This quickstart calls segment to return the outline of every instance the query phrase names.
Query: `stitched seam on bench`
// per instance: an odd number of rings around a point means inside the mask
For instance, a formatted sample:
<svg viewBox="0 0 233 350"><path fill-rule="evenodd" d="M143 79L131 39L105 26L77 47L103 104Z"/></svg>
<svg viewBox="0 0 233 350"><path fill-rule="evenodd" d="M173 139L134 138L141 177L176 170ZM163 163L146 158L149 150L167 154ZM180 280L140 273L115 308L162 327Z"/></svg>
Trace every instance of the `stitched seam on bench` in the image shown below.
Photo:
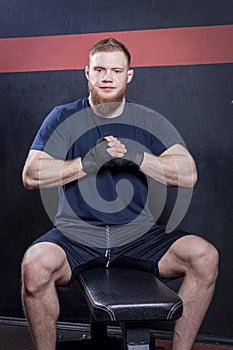
<svg viewBox="0 0 233 350"><path fill-rule="evenodd" d="M171 320L173 316L173 315L176 311L182 304L182 301L179 301L179 302L175 304L169 312L167 316L167 320Z"/></svg>
<svg viewBox="0 0 233 350"><path fill-rule="evenodd" d="M109 316L111 321L116 321L116 318L114 312L106 306L105 307L103 306L99 306L95 304L95 308L98 308L108 313Z"/></svg>
<svg viewBox="0 0 233 350"><path fill-rule="evenodd" d="M104 307L105 306L100 306L95 304L93 299L91 295L88 291L88 288L86 288L87 284L86 285L85 281L81 275L79 275L79 277L82 281L84 288L89 298L92 302L93 306L94 304L96 309L97 308L104 311L108 313L109 316L111 321L116 321L116 318L114 312L106 306Z"/></svg>

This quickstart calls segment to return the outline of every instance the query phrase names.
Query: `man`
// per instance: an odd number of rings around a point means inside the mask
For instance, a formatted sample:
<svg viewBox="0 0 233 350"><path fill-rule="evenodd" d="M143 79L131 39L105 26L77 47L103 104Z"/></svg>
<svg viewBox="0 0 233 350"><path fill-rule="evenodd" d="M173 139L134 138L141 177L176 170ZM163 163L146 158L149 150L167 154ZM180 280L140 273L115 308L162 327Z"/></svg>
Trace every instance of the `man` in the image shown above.
<svg viewBox="0 0 233 350"><path fill-rule="evenodd" d="M132 80L134 71L130 68L130 53L124 45L113 38L109 38L97 43L90 52L88 65L85 70L89 89L89 97L55 108L43 123L32 145L23 170L23 182L26 188L31 189L58 187L59 195L59 204L54 226L50 231L36 240L26 252L22 264L22 297L25 313L30 326L36 350L54 350L56 341L56 322L59 315L59 305L56 289L65 290L70 287L78 272L82 269L98 265L110 267L115 264L123 266L128 265L139 268L147 268L161 278L171 278L185 276L179 291L184 307L182 317L177 321L174 329L173 350L190 350L212 298L218 271L218 254L215 248L201 237L176 230L165 235L165 228L154 224L147 201L148 178L170 186L193 187L197 181L196 167L193 159L180 138L159 114L148 109L126 102L125 94L128 85Z"/></svg>

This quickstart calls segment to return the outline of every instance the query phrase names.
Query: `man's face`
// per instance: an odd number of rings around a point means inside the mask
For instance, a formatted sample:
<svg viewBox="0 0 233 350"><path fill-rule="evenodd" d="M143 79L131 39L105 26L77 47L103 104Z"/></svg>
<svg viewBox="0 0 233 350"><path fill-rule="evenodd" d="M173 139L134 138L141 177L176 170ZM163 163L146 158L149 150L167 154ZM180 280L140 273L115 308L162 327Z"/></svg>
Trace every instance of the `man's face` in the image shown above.
<svg viewBox="0 0 233 350"><path fill-rule="evenodd" d="M88 86L89 88L91 101L93 105L97 105L105 103L116 102L120 102L124 101L125 97L125 93L127 88L127 84L132 80L133 75L133 71L128 69L127 60L123 52L119 51L115 51L111 52L98 52L91 56L90 59L89 65L86 69L86 76L88 80Z"/></svg>

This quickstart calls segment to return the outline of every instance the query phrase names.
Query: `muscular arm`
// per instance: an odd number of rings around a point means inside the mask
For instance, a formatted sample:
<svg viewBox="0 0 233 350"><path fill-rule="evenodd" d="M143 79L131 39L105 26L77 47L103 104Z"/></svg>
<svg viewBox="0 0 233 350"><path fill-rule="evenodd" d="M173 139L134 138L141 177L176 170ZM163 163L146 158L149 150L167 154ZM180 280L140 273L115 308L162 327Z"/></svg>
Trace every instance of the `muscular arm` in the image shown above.
<svg viewBox="0 0 233 350"><path fill-rule="evenodd" d="M28 189L46 188L60 186L79 179L87 174L81 169L83 169L81 158L77 158L69 161L65 161L54 158L45 152L35 150L31 150L25 163L22 176L24 186ZM159 156L155 156L146 152L144 154L144 158L140 168L143 173L162 183L172 186L193 187L197 180L197 174L194 160L190 154L183 146L176 144L164 152ZM112 157L122 157L126 151L124 146L116 139L111 136L106 138L109 142L109 149L107 150Z"/></svg>
<svg viewBox="0 0 233 350"><path fill-rule="evenodd" d="M81 158L77 158L70 161L65 161L54 158L45 152L36 150L31 150L28 156L23 169L22 178L24 186L28 189L33 189L54 187L63 185L78 179L84 176L85 174L82 170Z"/></svg>
<svg viewBox="0 0 233 350"><path fill-rule="evenodd" d="M192 188L195 184L197 180L197 173L195 164L193 159L189 152L180 144L175 144L159 156L155 156L151 154L144 152L144 159L139 169L145 174L162 183L170 186L174 186L187 187Z"/></svg>
<svg viewBox="0 0 233 350"><path fill-rule="evenodd" d="M87 175L83 170L82 158L78 158L67 161L56 159L51 156L45 152L36 150L31 150L28 156L23 169L22 178L24 186L28 189L48 188L60 186L64 185L73 181L78 180L83 177ZM126 151L125 146L120 143L114 136L110 136L106 138L109 143L109 147L107 151L112 158L117 157L121 158Z"/></svg>

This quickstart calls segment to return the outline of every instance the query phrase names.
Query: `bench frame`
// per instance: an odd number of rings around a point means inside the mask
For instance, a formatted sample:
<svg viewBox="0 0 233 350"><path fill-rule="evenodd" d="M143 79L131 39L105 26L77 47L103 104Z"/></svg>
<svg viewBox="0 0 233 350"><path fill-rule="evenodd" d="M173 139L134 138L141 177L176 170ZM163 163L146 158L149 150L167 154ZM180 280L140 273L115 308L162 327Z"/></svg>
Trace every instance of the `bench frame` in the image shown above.
<svg viewBox="0 0 233 350"><path fill-rule="evenodd" d="M90 339L76 342L77 349L95 349L98 342L98 346L109 344L108 348L121 350L145 350L154 349L155 343L155 338L150 336L150 323L154 321L172 321L177 319L182 315L183 305L182 301L178 295L164 284L152 273L133 269L119 267L103 268L96 267L82 272L79 276L79 282L85 299L90 311ZM110 323L121 327L123 338L120 343L108 336L108 332L107 328ZM75 344L69 342L58 345L58 349L76 349Z"/></svg>

